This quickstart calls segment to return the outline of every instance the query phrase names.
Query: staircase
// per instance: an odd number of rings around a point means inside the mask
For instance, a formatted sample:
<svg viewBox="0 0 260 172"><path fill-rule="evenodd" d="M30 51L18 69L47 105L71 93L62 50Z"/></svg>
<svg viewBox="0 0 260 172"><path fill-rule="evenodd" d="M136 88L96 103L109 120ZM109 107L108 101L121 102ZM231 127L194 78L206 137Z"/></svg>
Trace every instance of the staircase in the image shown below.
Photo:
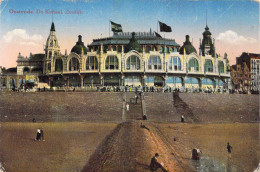
<svg viewBox="0 0 260 172"><path fill-rule="evenodd" d="M126 110L126 120L141 120L142 118L142 110L140 96L139 96L136 105L135 102L135 93L129 92L127 92L126 95L126 103L130 104L129 105L129 111Z"/></svg>

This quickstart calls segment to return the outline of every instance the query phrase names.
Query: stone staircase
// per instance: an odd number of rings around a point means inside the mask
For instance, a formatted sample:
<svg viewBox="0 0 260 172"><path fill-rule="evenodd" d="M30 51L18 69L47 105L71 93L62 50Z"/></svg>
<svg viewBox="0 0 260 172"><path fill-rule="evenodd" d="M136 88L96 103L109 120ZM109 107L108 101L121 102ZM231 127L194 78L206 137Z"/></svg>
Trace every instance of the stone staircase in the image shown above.
<svg viewBox="0 0 260 172"><path fill-rule="evenodd" d="M140 96L139 96L136 105L135 102L135 93L132 92L128 92L124 94L126 94L126 103L130 104L129 105L129 111L126 111L126 120L141 120L142 118L142 110Z"/></svg>

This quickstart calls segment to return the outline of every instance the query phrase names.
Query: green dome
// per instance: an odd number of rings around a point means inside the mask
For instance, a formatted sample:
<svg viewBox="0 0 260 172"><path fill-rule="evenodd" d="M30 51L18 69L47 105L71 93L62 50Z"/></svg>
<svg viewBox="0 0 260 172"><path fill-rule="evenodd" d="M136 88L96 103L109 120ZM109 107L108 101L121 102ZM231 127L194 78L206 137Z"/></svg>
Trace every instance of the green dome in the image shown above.
<svg viewBox="0 0 260 172"><path fill-rule="evenodd" d="M82 37L80 34L78 37L78 41L75 46L71 49L71 53L72 52L79 54L82 54L82 50L83 48L84 54L87 54L87 49L84 45L84 42L82 42Z"/></svg>
<svg viewBox="0 0 260 172"><path fill-rule="evenodd" d="M126 47L126 52L133 50L135 50L139 52L141 52L141 48L137 41L135 32L132 33L132 38L131 38L129 43Z"/></svg>
<svg viewBox="0 0 260 172"><path fill-rule="evenodd" d="M189 35L186 35L186 40L183 45L180 49L180 54L184 54L184 50L185 48L185 53L188 54L190 54L194 52L197 53L196 49L194 48L189 39Z"/></svg>

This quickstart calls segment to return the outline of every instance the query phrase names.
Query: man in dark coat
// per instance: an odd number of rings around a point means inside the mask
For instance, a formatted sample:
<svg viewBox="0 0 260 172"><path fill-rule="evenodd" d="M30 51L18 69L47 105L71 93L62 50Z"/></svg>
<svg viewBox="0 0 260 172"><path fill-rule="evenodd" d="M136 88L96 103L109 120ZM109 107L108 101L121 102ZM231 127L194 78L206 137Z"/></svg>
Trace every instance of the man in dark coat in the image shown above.
<svg viewBox="0 0 260 172"><path fill-rule="evenodd" d="M158 159L159 155L158 153L155 153L155 156L151 159L150 168L151 171L155 171L160 168L161 168L163 172L167 172L169 171L165 169L162 164L158 162L157 157Z"/></svg>

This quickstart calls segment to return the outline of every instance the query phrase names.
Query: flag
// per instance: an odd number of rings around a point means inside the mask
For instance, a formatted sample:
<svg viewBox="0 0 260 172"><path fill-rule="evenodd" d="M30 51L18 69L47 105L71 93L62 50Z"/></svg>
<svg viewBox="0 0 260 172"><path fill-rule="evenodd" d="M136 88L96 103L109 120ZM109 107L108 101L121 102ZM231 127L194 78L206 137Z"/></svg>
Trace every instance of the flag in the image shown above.
<svg viewBox="0 0 260 172"><path fill-rule="evenodd" d="M158 20L160 27L160 32L172 32L171 27L167 25L166 24L159 21Z"/></svg>
<svg viewBox="0 0 260 172"><path fill-rule="evenodd" d="M123 32L122 29L122 28L121 24L113 23L115 22L110 21L111 23L111 27L113 32Z"/></svg>
<svg viewBox="0 0 260 172"><path fill-rule="evenodd" d="M161 35L156 32L155 33L156 37L162 38Z"/></svg>

